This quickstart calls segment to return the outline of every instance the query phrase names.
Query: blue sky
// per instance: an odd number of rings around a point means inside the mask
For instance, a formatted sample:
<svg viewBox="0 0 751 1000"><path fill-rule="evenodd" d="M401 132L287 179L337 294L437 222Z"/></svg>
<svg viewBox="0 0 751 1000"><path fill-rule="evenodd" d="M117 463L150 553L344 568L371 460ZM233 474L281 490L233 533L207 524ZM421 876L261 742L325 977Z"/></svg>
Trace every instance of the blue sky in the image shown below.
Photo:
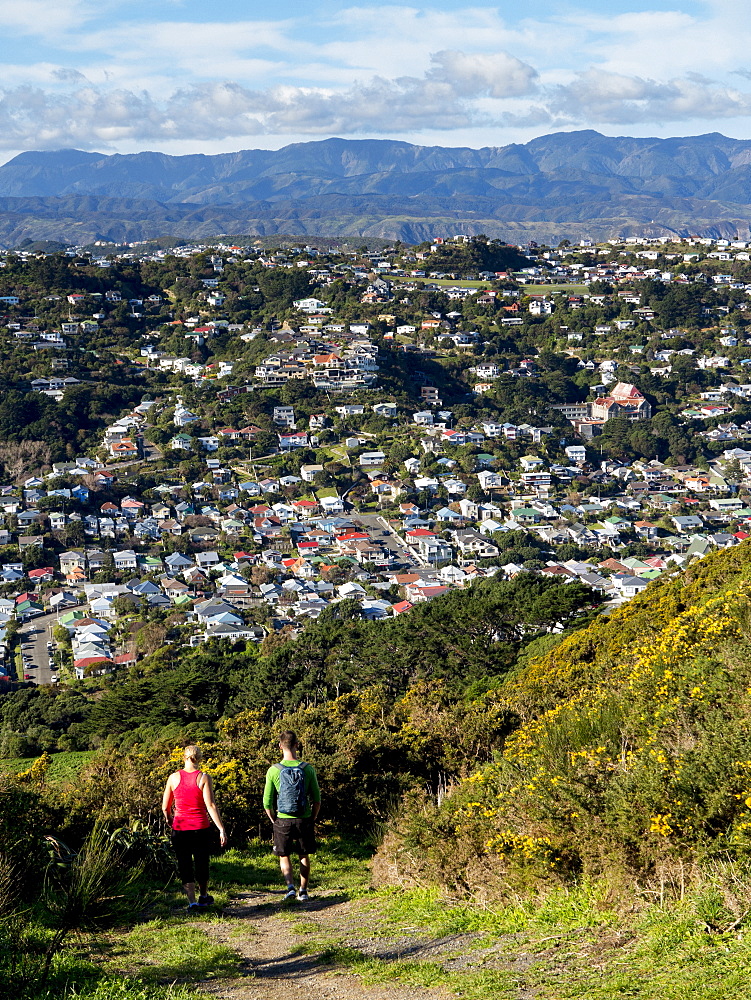
<svg viewBox="0 0 751 1000"><path fill-rule="evenodd" d="M747 0L580 0L508 2L493 5L436 0L429 4L245 0L151 0L0 0L0 161L24 149L73 147L123 153L152 148L172 153L213 152L281 145L336 135L359 138L397 138L416 143L482 146L521 142L551 131L590 128L609 134L669 136L715 131L742 138L751 137L751 22Z"/></svg>

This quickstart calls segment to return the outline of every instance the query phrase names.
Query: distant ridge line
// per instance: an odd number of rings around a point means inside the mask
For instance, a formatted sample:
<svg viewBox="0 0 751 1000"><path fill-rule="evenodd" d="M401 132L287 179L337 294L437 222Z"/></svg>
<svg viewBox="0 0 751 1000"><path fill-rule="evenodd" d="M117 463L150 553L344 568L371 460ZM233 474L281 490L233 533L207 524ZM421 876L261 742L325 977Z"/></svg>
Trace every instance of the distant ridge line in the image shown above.
<svg viewBox="0 0 751 1000"><path fill-rule="evenodd" d="M71 149L23 152L0 167L0 244L14 246L26 239L82 243L100 239L125 242L162 237L202 239L226 232L265 236L283 232L290 236L369 237L417 242L438 235L481 232L513 242L610 237L628 235L700 235L748 239L751 235L751 141L732 139L718 133L669 139L610 137L588 130L553 133L522 144L478 148L423 146L387 139L330 139L292 144L277 150L244 150L232 153L172 155L156 152L105 154Z"/></svg>

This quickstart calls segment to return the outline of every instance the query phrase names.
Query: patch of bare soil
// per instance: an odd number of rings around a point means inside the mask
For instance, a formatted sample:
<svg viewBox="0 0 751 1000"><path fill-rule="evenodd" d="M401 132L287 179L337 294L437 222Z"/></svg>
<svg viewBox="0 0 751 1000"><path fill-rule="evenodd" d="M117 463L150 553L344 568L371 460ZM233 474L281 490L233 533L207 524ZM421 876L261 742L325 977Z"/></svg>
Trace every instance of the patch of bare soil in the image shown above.
<svg viewBox="0 0 751 1000"><path fill-rule="evenodd" d="M340 973L332 967L321 964L317 955L300 953L300 939L288 917L289 910L283 911L279 895L266 892L248 892L239 896L224 910L221 920L204 923L203 927L211 938L232 948L241 956L242 974L233 980L209 981L197 985L208 994L223 1000L289 1000L298 997L305 1000L414 1000L425 995L425 990L392 985L366 985L357 977ZM304 904L292 904L294 915L312 931L315 924L315 935L342 938L367 953L375 955L374 938L363 938L367 931L367 918L361 913L357 901L346 901L342 896L321 894ZM429 957L405 950L384 957ZM440 997L441 991L431 990L431 996Z"/></svg>

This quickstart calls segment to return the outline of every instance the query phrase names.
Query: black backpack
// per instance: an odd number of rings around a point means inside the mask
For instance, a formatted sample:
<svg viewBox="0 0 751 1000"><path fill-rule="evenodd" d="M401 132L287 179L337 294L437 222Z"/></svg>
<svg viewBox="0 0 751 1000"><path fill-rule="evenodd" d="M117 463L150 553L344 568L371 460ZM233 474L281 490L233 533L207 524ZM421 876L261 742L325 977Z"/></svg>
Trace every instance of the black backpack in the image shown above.
<svg viewBox="0 0 751 1000"><path fill-rule="evenodd" d="M279 769L279 788L277 800L277 812L299 817L306 811L308 800L305 785L305 769L308 765L303 761L294 766L288 766L281 762L273 765Z"/></svg>

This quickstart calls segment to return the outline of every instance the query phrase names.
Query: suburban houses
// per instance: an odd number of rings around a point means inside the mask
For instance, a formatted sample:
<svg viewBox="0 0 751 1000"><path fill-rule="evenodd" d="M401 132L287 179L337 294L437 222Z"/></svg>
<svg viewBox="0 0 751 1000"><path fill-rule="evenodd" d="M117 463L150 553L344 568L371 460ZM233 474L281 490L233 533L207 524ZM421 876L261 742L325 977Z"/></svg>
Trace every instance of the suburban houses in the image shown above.
<svg viewBox="0 0 751 1000"><path fill-rule="evenodd" d="M356 601L362 618L387 619L487 576L538 573L587 584L605 611L640 593L651 580L714 550L741 544L751 533L751 340L746 338L751 284L715 282L714 244L625 240L598 247L524 248L529 267L458 275L432 269L446 245L325 254L307 246L270 253L259 247L216 246L196 290L151 292L130 304L132 333L107 360L133 389L129 405L99 409L85 448L67 447L67 458L14 468L8 458L0 483L2 547L0 619L4 677L13 675L13 623L55 616L54 668L81 677L135 663L150 647L145 639L155 622L172 643L257 642L283 630L296 634L333 604ZM93 343L91 366L105 364L97 337L123 302L120 288L92 294L71 287L61 295L66 317L53 330L24 314L24 294L5 295L7 349L34 359L25 385L29 395L61 410L103 381L71 349ZM303 274L314 291L265 312L233 311L232 269ZM695 323L676 323L649 291L658 286L695 305ZM192 268L207 248L187 247L150 254L152 264L176 261Z"/></svg>

